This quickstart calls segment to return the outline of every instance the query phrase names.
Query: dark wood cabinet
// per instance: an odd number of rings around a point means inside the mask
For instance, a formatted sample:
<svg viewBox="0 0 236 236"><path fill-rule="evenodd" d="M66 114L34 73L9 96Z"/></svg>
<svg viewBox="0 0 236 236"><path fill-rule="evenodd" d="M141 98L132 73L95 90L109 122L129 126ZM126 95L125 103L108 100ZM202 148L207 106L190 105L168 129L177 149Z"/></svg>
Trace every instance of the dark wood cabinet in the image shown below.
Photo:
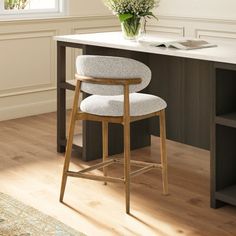
<svg viewBox="0 0 236 236"><path fill-rule="evenodd" d="M236 66L234 65L220 63L216 63L214 67L215 70L213 84L214 91L213 96L212 110L213 114L212 119L212 131L211 164L211 206L214 208L218 208L226 203L236 205Z"/></svg>
<svg viewBox="0 0 236 236"><path fill-rule="evenodd" d="M148 93L159 96L166 100L168 106L166 110L167 136L168 139L205 149L210 150L210 140L211 94L211 83L213 76L213 62L193 59L188 59L184 58L150 54L148 64L151 69L153 74L151 82L148 88ZM151 134L158 135L158 130L157 121L152 118L150 125Z"/></svg>

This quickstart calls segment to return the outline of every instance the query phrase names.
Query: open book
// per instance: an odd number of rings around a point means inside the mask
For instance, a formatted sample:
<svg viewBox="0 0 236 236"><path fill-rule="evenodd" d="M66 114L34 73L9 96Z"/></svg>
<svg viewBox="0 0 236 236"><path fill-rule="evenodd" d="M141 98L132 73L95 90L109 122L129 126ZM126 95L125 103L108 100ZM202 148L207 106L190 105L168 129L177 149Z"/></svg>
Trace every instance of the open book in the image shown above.
<svg viewBox="0 0 236 236"><path fill-rule="evenodd" d="M217 45L209 43L207 41L196 39L191 39L186 40L171 41L167 42L151 42L150 46L161 47L174 48L184 50L188 50L204 48L212 47L216 47Z"/></svg>

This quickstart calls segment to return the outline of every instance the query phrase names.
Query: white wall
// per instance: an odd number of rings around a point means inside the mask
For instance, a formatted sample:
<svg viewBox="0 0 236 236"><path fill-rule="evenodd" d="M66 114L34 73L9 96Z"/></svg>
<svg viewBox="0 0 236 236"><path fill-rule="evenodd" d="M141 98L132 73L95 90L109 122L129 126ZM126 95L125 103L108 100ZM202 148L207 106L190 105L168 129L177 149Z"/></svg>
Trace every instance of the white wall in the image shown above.
<svg viewBox="0 0 236 236"><path fill-rule="evenodd" d="M163 16L185 17L198 18L213 19L236 20L236 12L235 14L236 6L236 0L224 0L226 1L218 0L160 0L160 5L157 9L157 14ZM89 15L106 15L111 13L104 5L102 0L68 0L69 8L69 14L72 15L88 16Z"/></svg>
<svg viewBox="0 0 236 236"><path fill-rule="evenodd" d="M112 16L108 9L103 5L102 0L68 0L68 17L63 17L56 19L9 21L0 21L0 120L8 119L36 114L53 111L56 109L56 46L51 36L57 35L89 32L110 31L119 29L119 24L116 18ZM150 21L148 29L161 35L180 36L187 36L199 38L230 41L236 41L236 15L234 12L236 8L236 0L161 0L160 7L156 10L160 20L158 22L154 20ZM75 54L79 53L72 50L68 50L67 77L69 79L73 78ZM71 103L69 95L68 103Z"/></svg>
<svg viewBox="0 0 236 236"><path fill-rule="evenodd" d="M198 18L217 19L221 19L236 20L236 15L235 11L236 7L236 1L234 0L224 0L226 1L218 0L161 0L159 9L158 10L159 14L163 15L164 16L173 16L186 17Z"/></svg>
<svg viewBox="0 0 236 236"><path fill-rule="evenodd" d="M68 3L69 14L71 15L84 16L101 15L106 15L110 14L109 10L105 7L102 0L69 0Z"/></svg>
<svg viewBox="0 0 236 236"><path fill-rule="evenodd" d="M236 42L236 16L235 12L236 6L236 0L228 0L224 1L220 0L161 0L160 5L156 10L156 13L159 18L159 21L151 20L149 30L156 32L159 34L167 34L174 37L181 36L191 37L217 41L218 40L231 41Z"/></svg>

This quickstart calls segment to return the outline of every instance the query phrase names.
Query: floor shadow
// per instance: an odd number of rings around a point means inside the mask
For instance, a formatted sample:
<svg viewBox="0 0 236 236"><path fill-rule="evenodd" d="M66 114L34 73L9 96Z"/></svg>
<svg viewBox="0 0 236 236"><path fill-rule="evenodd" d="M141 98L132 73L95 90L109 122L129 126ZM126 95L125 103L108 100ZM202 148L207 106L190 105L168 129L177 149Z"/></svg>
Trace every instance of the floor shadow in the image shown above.
<svg viewBox="0 0 236 236"><path fill-rule="evenodd" d="M109 226L104 224L88 215L80 211L67 203L63 202L60 202L67 207L80 215L88 220L93 224L98 225L99 227L104 229L108 231L113 231L111 232L118 234L116 235L120 235L121 232L118 231L113 228L109 228Z"/></svg>
<svg viewBox="0 0 236 236"><path fill-rule="evenodd" d="M163 234L165 234L163 232L155 227L152 226L146 222L145 222L133 214L131 213L130 212L129 216L138 221L147 227L155 231L156 232Z"/></svg>

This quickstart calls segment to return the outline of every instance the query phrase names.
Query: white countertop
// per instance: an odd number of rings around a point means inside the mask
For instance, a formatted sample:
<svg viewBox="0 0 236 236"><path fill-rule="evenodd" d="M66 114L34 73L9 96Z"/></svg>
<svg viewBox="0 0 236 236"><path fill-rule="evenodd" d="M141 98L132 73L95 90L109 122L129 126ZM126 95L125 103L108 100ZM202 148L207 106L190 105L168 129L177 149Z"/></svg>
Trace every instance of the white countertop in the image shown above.
<svg viewBox="0 0 236 236"><path fill-rule="evenodd" d="M220 41L216 42L208 41L208 42L217 44L217 47L208 48L191 50L180 50L172 48L167 48L150 46L149 41L153 42L154 41L160 42L171 39L169 38L165 38L152 35L145 35L141 42L129 40L125 40L120 32L107 32L105 33L79 34L73 35L56 36L53 38L57 41L69 42L74 43L89 45L106 47L110 48L123 49L135 51L172 56L187 58L197 59L210 61L227 63L236 64L236 43L226 42ZM176 38L172 38L171 40L176 40ZM148 42L142 42L146 40Z"/></svg>

